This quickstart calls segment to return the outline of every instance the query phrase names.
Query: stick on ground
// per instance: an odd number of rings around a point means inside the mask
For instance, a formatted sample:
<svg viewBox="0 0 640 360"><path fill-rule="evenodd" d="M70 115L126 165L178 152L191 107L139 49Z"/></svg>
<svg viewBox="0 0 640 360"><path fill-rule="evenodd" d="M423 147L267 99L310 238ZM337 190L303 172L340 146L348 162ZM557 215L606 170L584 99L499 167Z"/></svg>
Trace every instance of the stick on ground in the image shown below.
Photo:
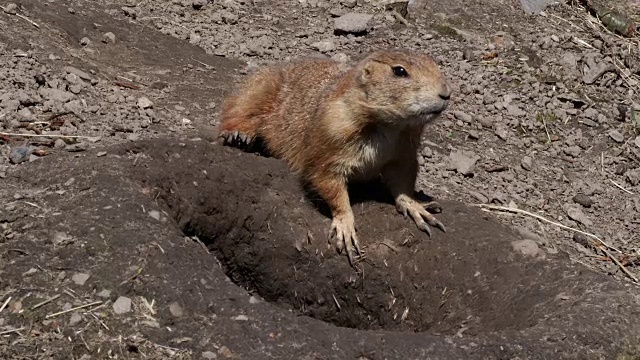
<svg viewBox="0 0 640 360"><path fill-rule="evenodd" d="M622 253L621 251L609 245L595 235L558 223L545 218L541 216L524 210L513 208L482 204L478 204L475 206L491 210L505 211L529 216L562 228L566 230L574 231L593 238L600 242L604 247L600 249L615 263L619 266L624 273L637 283L639 282L638 278L628 271L620 261L611 254L608 250L609 249Z"/></svg>

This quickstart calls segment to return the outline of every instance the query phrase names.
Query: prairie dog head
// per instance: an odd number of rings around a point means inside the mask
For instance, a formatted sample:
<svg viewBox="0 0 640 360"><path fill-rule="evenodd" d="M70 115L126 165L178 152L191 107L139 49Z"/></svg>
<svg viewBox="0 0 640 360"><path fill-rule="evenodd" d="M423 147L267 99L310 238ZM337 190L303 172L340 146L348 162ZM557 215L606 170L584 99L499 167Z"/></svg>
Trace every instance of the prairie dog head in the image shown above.
<svg viewBox="0 0 640 360"><path fill-rule="evenodd" d="M452 91L432 57L423 54L400 51L381 51L372 54L360 62L357 68L357 83L365 98L363 105L380 120L394 122L426 123L436 118L447 108Z"/></svg>

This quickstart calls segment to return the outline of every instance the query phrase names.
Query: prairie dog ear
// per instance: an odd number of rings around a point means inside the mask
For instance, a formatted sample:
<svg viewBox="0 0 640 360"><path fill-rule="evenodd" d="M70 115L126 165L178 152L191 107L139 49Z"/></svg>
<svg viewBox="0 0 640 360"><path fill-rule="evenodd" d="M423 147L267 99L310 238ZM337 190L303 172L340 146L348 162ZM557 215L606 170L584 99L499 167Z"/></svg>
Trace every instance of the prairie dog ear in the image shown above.
<svg viewBox="0 0 640 360"><path fill-rule="evenodd" d="M358 76L358 83L361 85L368 83L372 76L372 74L374 70L375 65L373 61L366 61L360 68Z"/></svg>

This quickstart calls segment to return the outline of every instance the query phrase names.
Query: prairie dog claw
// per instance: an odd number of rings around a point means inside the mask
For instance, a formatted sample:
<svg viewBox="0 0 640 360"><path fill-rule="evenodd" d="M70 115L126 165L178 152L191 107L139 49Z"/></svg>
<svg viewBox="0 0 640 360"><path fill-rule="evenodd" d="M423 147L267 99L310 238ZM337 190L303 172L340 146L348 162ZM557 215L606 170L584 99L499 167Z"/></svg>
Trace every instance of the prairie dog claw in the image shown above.
<svg viewBox="0 0 640 360"><path fill-rule="evenodd" d="M220 132L220 138L222 138L224 145L237 146L249 146L252 144L253 138L249 135L236 131L229 131L225 130Z"/></svg>
<svg viewBox="0 0 640 360"><path fill-rule="evenodd" d="M404 215L409 215L414 221L418 228L426 233L431 238L431 231L428 225L439 228L441 231L446 232L444 225L432 214L427 211L424 207L440 207L437 203L433 202L426 204L421 204L415 200L407 196L400 196L396 201L396 207L398 211Z"/></svg>
<svg viewBox="0 0 640 360"><path fill-rule="evenodd" d="M335 238L337 251L341 254L346 249L347 256L351 265L354 266L353 256L354 250L357 255L361 255L362 253L356 233L353 216L342 216L334 218L331 225L330 238Z"/></svg>

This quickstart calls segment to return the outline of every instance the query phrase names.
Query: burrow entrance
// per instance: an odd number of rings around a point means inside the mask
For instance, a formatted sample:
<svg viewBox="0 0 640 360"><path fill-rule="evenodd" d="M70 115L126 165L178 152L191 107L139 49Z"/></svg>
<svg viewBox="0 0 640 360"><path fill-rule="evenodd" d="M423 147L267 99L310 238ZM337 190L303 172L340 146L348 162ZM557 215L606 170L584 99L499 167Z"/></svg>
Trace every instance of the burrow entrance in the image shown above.
<svg viewBox="0 0 640 360"><path fill-rule="evenodd" d="M158 200L163 201L184 233L201 239L218 258L230 278L237 284L284 308L340 326L368 330L379 329L447 334L463 333L469 335L505 330L523 330L560 314L570 306L560 295L583 294L587 282L576 281L580 274L565 265L565 260L535 258L519 254L513 250L512 242L520 239L516 234L483 212L456 202L442 201L443 211L439 217L447 227L446 235L436 230L431 239L417 229L411 221L399 215L375 184L362 187L354 195L354 208L359 234L368 257L362 264L363 276L356 275L344 256L338 256L326 238L330 220L317 209L303 193L297 181L280 161L207 144L205 149L181 149L182 154L167 155L170 161L181 163L153 171L149 181L160 190ZM371 200L361 194L378 194Z"/></svg>

